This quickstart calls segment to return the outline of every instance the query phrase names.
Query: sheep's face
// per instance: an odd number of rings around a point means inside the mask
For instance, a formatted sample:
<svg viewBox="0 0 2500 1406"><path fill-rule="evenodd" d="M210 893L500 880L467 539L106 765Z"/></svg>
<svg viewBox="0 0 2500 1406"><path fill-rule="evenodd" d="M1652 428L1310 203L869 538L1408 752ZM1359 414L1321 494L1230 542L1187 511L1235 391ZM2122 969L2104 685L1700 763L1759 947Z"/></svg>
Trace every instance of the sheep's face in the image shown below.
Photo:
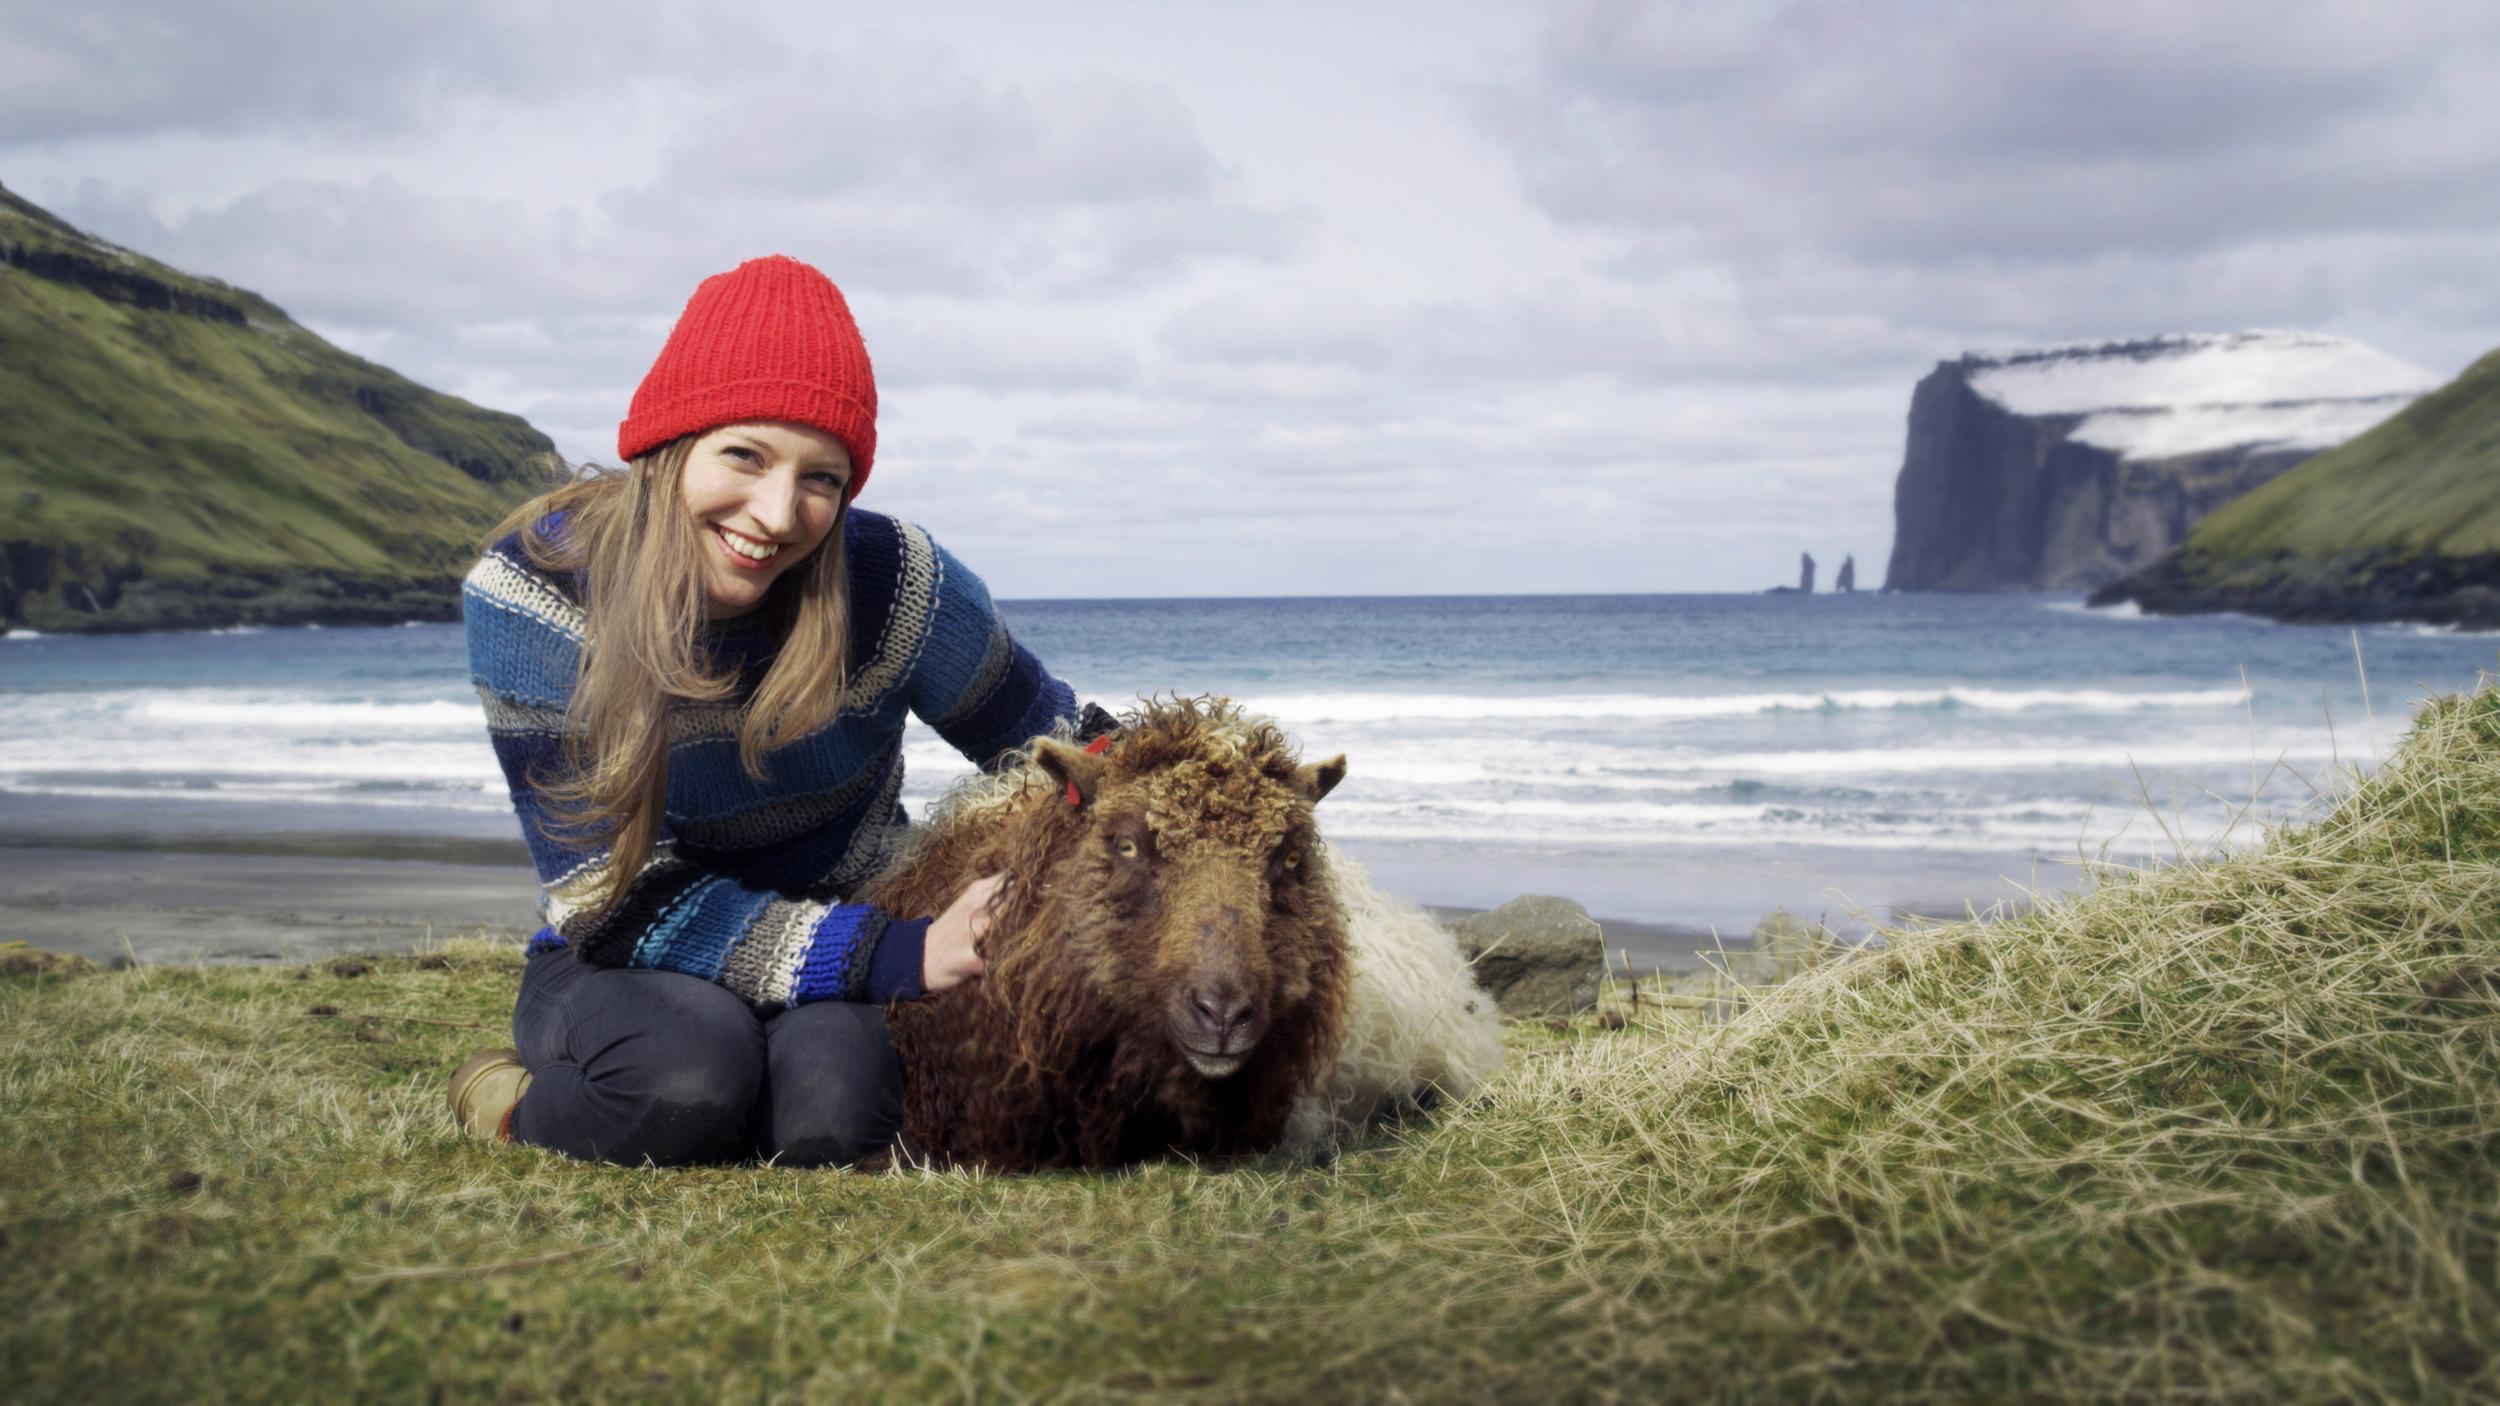
<svg viewBox="0 0 2500 1406"><path fill-rule="evenodd" d="M1067 941L1094 987L1134 1029L1161 1028L1189 1067L1209 1080L1239 1072L1281 1023L1294 1022L1318 989L1333 1000L1344 958L1344 934L1326 883L1312 818L1314 805L1344 775L1344 759L1303 767L1268 729L1267 746L1197 747L1176 753L1125 738L1102 758L1053 745L1039 756L1045 768L1074 786L1089 820L1081 841L1054 874L1068 916Z"/></svg>

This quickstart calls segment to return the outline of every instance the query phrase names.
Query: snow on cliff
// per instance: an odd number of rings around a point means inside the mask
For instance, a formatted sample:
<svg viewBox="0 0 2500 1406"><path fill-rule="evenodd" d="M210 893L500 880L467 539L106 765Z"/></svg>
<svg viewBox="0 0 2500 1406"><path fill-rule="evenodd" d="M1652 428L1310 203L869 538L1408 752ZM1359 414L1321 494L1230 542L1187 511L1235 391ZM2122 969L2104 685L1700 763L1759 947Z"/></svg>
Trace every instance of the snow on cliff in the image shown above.
<svg viewBox="0 0 2500 1406"><path fill-rule="evenodd" d="M2311 332L2252 331L2232 334L2176 336L2105 345L2079 345L1967 358L1971 388L2016 415L2083 415L2069 438L2139 461L2236 448L2325 450L2373 427L2440 383L2429 371L2347 338Z"/></svg>

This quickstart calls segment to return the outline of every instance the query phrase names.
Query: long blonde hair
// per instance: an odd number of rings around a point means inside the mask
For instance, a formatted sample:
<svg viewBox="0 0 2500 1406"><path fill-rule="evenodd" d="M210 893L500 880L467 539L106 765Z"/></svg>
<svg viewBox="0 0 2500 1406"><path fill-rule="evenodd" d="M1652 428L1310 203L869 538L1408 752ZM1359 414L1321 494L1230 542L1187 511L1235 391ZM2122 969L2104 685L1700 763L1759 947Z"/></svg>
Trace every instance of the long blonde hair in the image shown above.
<svg viewBox="0 0 2500 1406"><path fill-rule="evenodd" d="M702 532L683 500L681 481L696 435L686 435L638 456L625 471L596 467L516 508L494 527L490 541L517 530L530 564L549 573L586 572L584 639L566 715L565 772L533 779L548 803L551 837L574 848L609 848L605 877L589 897L593 925L605 919L652 856L661 829L669 767L669 711L677 702L722 703L735 700L740 679L712 662L697 642L707 603L701 576ZM765 757L832 723L847 688L848 571L844 540L850 501L846 496L827 538L808 559L776 581L757 611L763 627L780 648L736 722L741 766L752 779L766 780ZM541 520L557 511L566 514L558 536L546 535Z"/></svg>

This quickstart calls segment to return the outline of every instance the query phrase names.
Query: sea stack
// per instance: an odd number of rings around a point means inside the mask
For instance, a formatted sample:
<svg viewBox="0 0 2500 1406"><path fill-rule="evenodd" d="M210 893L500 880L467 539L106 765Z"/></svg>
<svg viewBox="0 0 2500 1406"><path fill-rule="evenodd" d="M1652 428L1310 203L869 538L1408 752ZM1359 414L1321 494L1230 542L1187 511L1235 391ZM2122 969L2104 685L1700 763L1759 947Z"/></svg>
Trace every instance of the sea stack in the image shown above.
<svg viewBox="0 0 2500 1406"><path fill-rule="evenodd" d="M2253 331L1978 354L1940 363L1913 392L1904 462L1895 487L1896 534L1884 585L1887 590L2092 590L2171 551L2210 511L2399 412L2439 382L2431 372L2347 338L2303 332Z"/></svg>

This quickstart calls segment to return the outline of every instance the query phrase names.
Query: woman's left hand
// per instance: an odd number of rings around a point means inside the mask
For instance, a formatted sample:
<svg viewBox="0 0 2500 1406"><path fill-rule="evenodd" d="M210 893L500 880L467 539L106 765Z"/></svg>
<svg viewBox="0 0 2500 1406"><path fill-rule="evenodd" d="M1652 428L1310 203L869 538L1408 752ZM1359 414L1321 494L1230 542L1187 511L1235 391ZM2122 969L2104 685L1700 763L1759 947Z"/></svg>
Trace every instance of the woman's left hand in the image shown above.
<svg viewBox="0 0 2500 1406"><path fill-rule="evenodd" d="M1008 882L1007 875L990 873L970 883L929 927L925 938L922 986L925 992L942 991L981 974L984 966L977 947L993 919L992 907Z"/></svg>

